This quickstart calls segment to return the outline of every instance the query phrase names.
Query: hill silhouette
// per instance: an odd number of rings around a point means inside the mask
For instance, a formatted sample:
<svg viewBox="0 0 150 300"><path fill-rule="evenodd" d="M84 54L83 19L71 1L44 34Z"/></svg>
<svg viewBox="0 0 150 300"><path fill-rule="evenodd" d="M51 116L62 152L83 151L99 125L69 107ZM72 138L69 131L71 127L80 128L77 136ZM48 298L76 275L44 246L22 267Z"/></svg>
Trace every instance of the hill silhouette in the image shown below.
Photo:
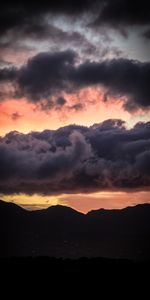
<svg viewBox="0 0 150 300"><path fill-rule="evenodd" d="M0 257L19 256L42 256L71 258L90 257L96 257L117 258L141 260L150 259L150 204L138 205L134 207L130 207L120 210L107 210L101 209L96 211L92 211L85 215L74 210L68 207L60 206L54 206L45 210L33 211L27 211L17 205L0 201Z"/></svg>

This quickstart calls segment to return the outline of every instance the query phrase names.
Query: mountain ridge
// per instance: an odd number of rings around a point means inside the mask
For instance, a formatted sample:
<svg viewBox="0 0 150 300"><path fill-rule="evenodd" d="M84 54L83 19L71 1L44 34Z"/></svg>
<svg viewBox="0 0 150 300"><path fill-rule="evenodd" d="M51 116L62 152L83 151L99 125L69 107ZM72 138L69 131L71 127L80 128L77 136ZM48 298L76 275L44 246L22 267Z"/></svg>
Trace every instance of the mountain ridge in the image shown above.
<svg viewBox="0 0 150 300"><path fill-rule="evenodd" d="M55 208L56 210L58 209L62 210L65 209L69 211L75 212L81 215L85 216L93 213L108 212L117 212L130 210L130 209L143 207L144 208L150 208L150 203L146 203L138 204L130 206L129 206L122 208L117 208L107 209L103 208L91 210L86 213L83 213L75 209L68 206L62 205L52 205L46 208L44 208L36 210L28 210L23 207L23 206L10 201L11 202L7 202L4 200L0 199L0 207L2 203L4 206L5 204L12 205L12 207L18 207L25 211L29 212L29 213L42 211L43 212L47 211L47 212Z"/></svg>
<svg viewBox="0 0 150 300"><path fill-rule="evenodd" d="M53 206L44 210L28 211L20 207L13 203L5 203L0 200L0 257L21 256L42 256L71 258L88 257L99 257L137 259L150 259L150 204L143 204L119 210L106 210L102 209L90 212L85 215L71 208L62 206Z"/></svg>

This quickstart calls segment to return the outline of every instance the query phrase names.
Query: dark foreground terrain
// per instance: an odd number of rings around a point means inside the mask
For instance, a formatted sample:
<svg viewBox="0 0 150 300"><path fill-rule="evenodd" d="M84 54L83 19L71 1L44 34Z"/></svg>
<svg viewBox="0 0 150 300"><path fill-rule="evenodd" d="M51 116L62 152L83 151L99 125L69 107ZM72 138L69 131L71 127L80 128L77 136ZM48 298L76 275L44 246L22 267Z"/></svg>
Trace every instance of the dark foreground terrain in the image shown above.
<svg viewBox="0 0 150 300"><path fill-rule="evenodd" d="M73 263L71 259L75 259L74 264L78 258L78 262L87 263L92 262L109 263L113 263L118 261L122 263L129 263L128 260L133 261L150 261L150 205L146 204L128 208L121 210L103 210L93 211L84 215L70 208L61 206L51 207L45 210L30 212L23 209L14 204L9 203L0 202L0 257L8 258L9 257L28 257L28 260L37 261L42 261L63 263L66 258L65 262ZM53 259L47 257L54 257ZM92 258L90 261L88 258Z"/></svg>

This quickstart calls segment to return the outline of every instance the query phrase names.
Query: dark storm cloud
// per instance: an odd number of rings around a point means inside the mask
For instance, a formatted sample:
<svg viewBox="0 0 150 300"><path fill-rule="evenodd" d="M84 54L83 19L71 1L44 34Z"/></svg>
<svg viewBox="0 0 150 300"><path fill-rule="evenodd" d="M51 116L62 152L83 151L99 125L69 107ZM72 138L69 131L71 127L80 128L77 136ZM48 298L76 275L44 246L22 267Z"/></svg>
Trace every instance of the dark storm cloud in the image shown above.
<svg viewBox="0 0 150 300"><path fill-rule="evenodd" d="M120 58L106 61L98 63L92 62L86 62L78 66L74 71L72 75L73 80L81 86L100 85L104 86L107 90L106 95L114 96L119 98L122 97L126 97L124 104L125 109L129 111L133 110L137 108L148 108L150 105L150 88L149 84L150 72L150 63L142 63L138 61ZM105 101L107 98L105 96Z"/></svg>
<svg viewBox="0 0 150 300"><path fill-rule="evenodd" d="M58 14L71 16L71 17L80 15L86 11L90 10L94 6L91 0L73 1L64 0L60 1L59 0L51 1L29 1L31 2L23 1L20 2L11 0L13 1L5 0L1 6L0 19L0 31L1 35L5 34L9 32L9 30L17 30L21 28L25 32L29 34L33 34L38 35L47 34L47 30L46 25L44 21L46 15L49 14L58 15Z"/></svg>
<svg viewBox="0 0 150 300"><path fill-rule="evenodd" d="M136 25L145 25L150 24L150 19L149 2L148 0L140 1L120 0L104 0L106 1L101 1L100 10L99 16L98 17L94 22L95 25L109 25L109 26L118 28L122 26L127 27L125 26Z"/></svg>
<svg viewBox="0 0 150 300"><path fill-rule="evenodd" d="M89 14L94 16L92 18L93 20L92 25L99 26L108 25L112 27L118 28L122 28L122 32L125 32L126 26L131 25L145 25L150 24L150 18L149 3L147 0L143 0L142 3L137 1L121 0L98 0L94 1L90 0L70 1L66 0L58 1L60 0L50 1L20 1L22 2L6 0L1 4L0 19L0 32L1 36L12 33L14 30L17 35L18 31L30 36L30 34L34 38L46 37L48 33L48 27L46 23L45 18L48 14L52 14L53 16L62 15L66 15L72 17L80 18L82 14L87 14L86 19L86 23L90 25L90 21ZM15 39L15 33L14 36Z"/></svg>
<svg viewBox="0 0 150 300"><path fill-rule="evenodd" d="M48 106L52 100L49 97L66 90L69 88L68 76L72 69L75 61L76 56L74 52L70 50L66 51L53 53L41 53L32 58L28 60L27 64L23 66L19 69L10 69L10 75L7 69L3 69L0 75L0 81L9 80L9 77L15 78L15 82L18 87L16 90L16 97L20 97L25 96L32 102L37 102L43 99L48 99Z"/></svg>
<svg viewBox="0 0 150 300"><path fill-rule="evenodd" d="M115 47L107 45L100 40L94 44L86 38L87 25L91 33L102 38L101 32L107 24L110 28L114 27L120 30L126 36L128 25L148 25L150 22L150 15L147 1L143 0L142 5L129 0L98 0L94 1L90 0L70 1L65 0L59 1L29 1L31 2L23 1L20 2L7 0L1 5L0 16L0 55L5 59L6 49L9 53L17 51L26 51L28 58L31 50L37 52L38 45L48 48L48 42L51 48L56 47L59 49L65 49L67 44L81 54L81 58L86 56L93 57L98 55L102 57L109 56L120 56L120 50ZM57 26L60 26L58 16L61 18L61 22L65 24L64 28L58 28L54 25L56 20ZM82 29L83 27L82 33L80 27L76 26L76 20L78 21L83 20ZM80 31L81 32L72 32L72 28L71 23L75 24L75 30ZM94 26L101 26L102 28L95 31ZM69 22L66 20L65 16L69 17ZM109 32L107 29L105 35L107 36ZM45 46L42 42L46 44Z"/></svg>
<svg viewBox="0 0 150 300"><path fill-rule="evenodd" d="M59 106L64 106L67 101L64 99L66 98L60 97L58 99L57 97L56 104Z"/></svg>
<svg viewBox="0 0 150 300"><path fill-rule="evenodd" d="M61 128L55 131L46 130L42 132L34 132L27 134L23 134L16 132L11 132L4 137L0 139L0 194L24 193L31 194L36 193L53 195L51 194L90 192L101 190L133 190L137 189L142 190L150 188L150 122L146 123L138 123L133 129L127 130L124 125L124 122L120 120L107 120L105 122L88 127L72 125Z"/></svg>
<svg viewBox="0 0 150 300"><path fill-rule="evenodd" d="M85 53L95 53L96 50L94 45L87 40L86 37L78 32L71 32L69 28L66 32L62 28L58 28L50 24L52 15L54 19L59 15L66 15L74 18L80 15L91 7L91 1L87 0L81 1L76 1L72 2L63 0L64 1L51 1L47 2L43 1L31 1L27 3L26 1L19 2L17 1L6 1L1 5L0 16L0 55L5 57L5 50L9 50L10 52L15 48L23 51L23 48L28 48L28 50L34 50L34 45L33 41L37 42L38 41L40 42L45 41L51 43L51 46L57 45L59 49L68 42L74 48L80 47L81 52ZM26 47L26 43L27 39L32 44L31 46L29 42Z"/></svg>
<svg viewBox="0 0 150 300"><path fill-rule="evenodd" d="M105 94L104 101L109 101L109 95L117 98L122 98L126 110L131 111L139 108L146 109L150 107L150 87L149 83L150 75L150 62L145 63L133 60L120 58L98 62L91 61L79 62L77 54L74 51L68 50L66 51L50 53L52 52L41 53L28 60L28 63L17 69L14 67L0 69L0 81L2 85L9 81L13 84L16 91L14 97L18 98L25 97L30 101L37 103L46 100L42 107L43 109L47 108L51 108L55 106L52 99L53 96L62 97L63 92L67 92L69 93L77 91L85 87L93 86L99 86L105 88ZM85 103L81 103L82 106Z"/></svg>
<svg viewBox="0 0 150 300"><path fill-rule="evenodd" d="M14 67L15 68L11 67L9 68L1 68L0 71L0 83L3 82L12 81L16 79L18 74L17 69Z"/></svg>
<svg viewBox="0 0 150 300"><path fill-rule="evenodd" d="M92 43L88 41L84 35L78 32L74 31L69 31L71 30L66 31L44 21L35 20L35 24L31 23L24 24L24 26L19 27L17 30L12 28L12 29L3 35L1 35L0 42L0 49L2 54L4 55L5 53L4 51L7 49L11 50L14 45L19 49L25 47L30 50L31 49L35 47L33 46L24 46L20 44L22 44L26 41L32 42L34 41L45 42L45 41L50 44L61 47L67 43L68 43L73 46L72 47L76 48L80 48L80 50L84 53L89 53L87 54L96 53L97 49L96 48ZM111 49L114 51L115 53L115 49ZM104 50L107 51L107 49Z"/></svg>
<svg viewBox="0 0 150 300"><path fill-rule="evenodd" d="M0 30L1 34L2 34L13 28L18 28L27 24L31 24L37 32L38 24L36 28L37 21L38 19L39 25L43 16L49 13L56 15L58 14L72 16L81 16L81 14L90 12L90 14L93 14L93 19L98 13L98 17L95 22L97 24L107 24L112 26L129 25L142 25L149 24L150 22L149 1L143 0L142 2L125 0L98 0L94 1L90 0L71 1L67 0L43 1L29 1L31 2L23 1L20 2L7 0L1 5L0 21Z"/></svg>
<svg viewBox="0 0 150 300"><path fill-rule="evenodd" d="M149 29L147 30L143 33L143 36L148 40L150 40L150 29Z"/></svg>
<svg viewBox="0 0 150 300"><path fill-rule="evenodd" d="M21 93L25 94L28 97L36 101L41 98L46 98L53 93L57 92L57 90L65 90L67 86L67 78L71 67L74 63L75 58L75 54L70 50L62 52L56 53L43 53L39 54L28 61L27 65L21 68L18 74L18 78L17 78Z"/></svg>

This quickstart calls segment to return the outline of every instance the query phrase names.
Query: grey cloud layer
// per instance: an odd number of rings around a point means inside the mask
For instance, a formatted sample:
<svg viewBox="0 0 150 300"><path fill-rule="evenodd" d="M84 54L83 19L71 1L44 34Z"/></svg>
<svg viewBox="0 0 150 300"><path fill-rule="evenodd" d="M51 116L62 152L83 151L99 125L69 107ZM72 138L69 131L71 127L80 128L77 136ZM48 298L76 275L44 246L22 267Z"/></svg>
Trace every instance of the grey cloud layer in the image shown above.
<svg viewBox="0 0 150 300"><path fill-rule="evenodd" d="M25 193L30 194L37 193L50 195L64 193L71 193L90 192L104 190L133 190L138 189L140 190L149 189L150 185L150 123L137 123L134 128L129 130L125 129L123 120L107 120L108 121L88 127L72 125L55 130L57 131L46 130L42 132L34 132L27 134L23 134L16 132L11 132L4 137L0 139L0 194Z"/></svg>
<svg viewBox="0 0 150 300"><path fill-rule="evenodd" d="M19 68L11 67L0 69L0 83L5 85L5 83L10 82L15 86L15 97L20 98L24 96L30 101L36 103L45 99L47 100L47 107L53 107L56 105L52 101L51 97L54 96L61 97L64 92L71 93L83 88L91 86L99 86L105 88L105 95L104 100L106 101L110 98L107 96L113 96L118 98L122 97L122 101L124 101L124 108L129 111L139 108L146 109L150 107L150 87L149 83L150 77L150 63L143 63L138 61L121 58L97 62L91 61L79 62L77 55L74 51L69 50L65 51L52 53L50 52L41 53L28 60L27 64Z"/></svg>
<svg viewBox="0 0 150 300"><path fill-rule="evenodd" d="M7 0L2 3L1 7L0 20L0 30L1 34L7 32L8 30L13 28L17 29L24 26L24 28L28 24L33 32L37 33L37 19L40 25L41 24L41 20L44 15L50 13L54 15L66 15L72 17L76 16L80 16L84 13L88 13L93 14L93 18L98 15L95 22L97 24L107 24L112 26L129 25L141 25L150 24L149 0L144 0L141 2L125 0L94 0L96 1L89 0L71 1L67 0L43 1L29 1L31 2L23 1L20 2L12 0Z"/></svg>
<svg viewBox="0 0 150 300"><path fill-rule="evenodd" d="M61 48L61 40L63 46L67 42L76 48L76 43L78 48L83 49L84 54L90 51L94 54L96 50L94 45L87 40L86 37L78 32L72 33L68 25L67 31L65 32L60 28L55 27L51 23L51 15L55 21L58 18L62 18L62 24L65 17L69 18L71 22L84 20L83 25L86 32L89 27L93 34L99 36L100 31L96 30L104 27L118 29L125 33L129 26L133 25L138 26L150 26L150 20L149 1L145 0L141 2L125 0L94 0L96 1L88 0L72 1L66 0L58 1L60 0L50 1L23 1L19 2L14 0L7 0L2 2L0 14L0 51L4 54L6 49L10 50L15 47L18 48L22 46L24 41L29 38L33 41L37 41L41 42L41 40L50 41L55 41ZM35 43L31 43L33 47Z"/></svg>

